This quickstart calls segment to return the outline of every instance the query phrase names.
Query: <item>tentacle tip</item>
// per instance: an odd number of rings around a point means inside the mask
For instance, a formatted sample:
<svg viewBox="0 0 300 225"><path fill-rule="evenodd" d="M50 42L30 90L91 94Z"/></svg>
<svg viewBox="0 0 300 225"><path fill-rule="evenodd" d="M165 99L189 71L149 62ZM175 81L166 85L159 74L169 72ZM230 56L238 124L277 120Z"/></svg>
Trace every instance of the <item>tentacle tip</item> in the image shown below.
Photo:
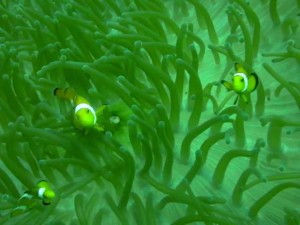
<svg viewBox="0 0 300 225"><path fill-rule="evenodd" d="M159 121L158 123L158 127L161 128L165 128L165 122L163 121Z"/></svg>
<svg viewBox="0 0 300 225"><path fill-rule="evenodd" d="M117 77L117 81L121 83L125 82L126 80L125 76L121 75Z"/></svg>
<svg viewBox="0 0 300 225"><path fill-rule="evenodd" d="M112 138L113 135L111 131L106 131L105 133L105 137L110 138Z"/></svg>
<svg viewBox="0 0 300 225"><path fill-rule="evenodd" d="M88 65L84 65L81 67L84 72L87 72L88 71L90 67Z"/></svg>
<svg viewBox="0 0 300 225"><path fill-rule="evenodd" d="M181 58L177 58L176 60L176 64L181 65L184 63L183 59Z"/></svg>
<svg viewBox="0 0 300 225"><path fill-rule="evenodd" d="M131 127L135 126L135 122L131 120L128 120L127 123L128 126L133 126Z"/></svg>
<svg viewBox="0 0 300 225"><path fill-rule="evenodd" d="M139 49L143 47L143 42L141 41L135 41L134 43L135 47L137 47Z"/></svg>
<svg viewBox="0 0 300 225"><path fill-rule="evenodd" d="M123 53L126 57L127 56L131 57L133 54L130 50L126 49L126 51L125 49Z"/></svg>

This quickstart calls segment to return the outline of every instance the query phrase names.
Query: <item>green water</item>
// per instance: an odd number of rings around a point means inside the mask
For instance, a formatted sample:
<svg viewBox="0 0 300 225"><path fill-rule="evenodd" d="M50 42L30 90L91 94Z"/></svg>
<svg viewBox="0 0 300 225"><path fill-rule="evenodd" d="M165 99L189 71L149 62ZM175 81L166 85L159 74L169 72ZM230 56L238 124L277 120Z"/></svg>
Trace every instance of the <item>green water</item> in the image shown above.
<svg viewBox="0 0 300 225"><path fill-rule="evenodd" d="M238 0L227 1L173 0L166 1L152 0L61 0L25 1L1 0L0 5L0 63L1 68L0 95L0 225L88 225L111 224L137 225L202 224L209 225L280 224L295 225L300 223L300 42L299 22L300 1L254 0L250 1ZM54 88L73 88L78 96L84 97L96 111L101 105L107 105L107 113L98 115L97 126L104 127L104 132L93 128L82 131L75 128L73 122L74 104L53 95ZM251 93L244 94L248 103L240 96L233 91L229 91L221 84L221 80L231 81L235 63L242 64L248 76L254 71L260 79L257 88ZM45 195L38 197L38 183L41 179L48 182L47 190L53 190L56 194L50 205L45 205ZM20 198L28 190L33 198L27 204ZM111 116L121 120L116 126L110 122ZM22 210L16 216L17 209Z"/></svg>

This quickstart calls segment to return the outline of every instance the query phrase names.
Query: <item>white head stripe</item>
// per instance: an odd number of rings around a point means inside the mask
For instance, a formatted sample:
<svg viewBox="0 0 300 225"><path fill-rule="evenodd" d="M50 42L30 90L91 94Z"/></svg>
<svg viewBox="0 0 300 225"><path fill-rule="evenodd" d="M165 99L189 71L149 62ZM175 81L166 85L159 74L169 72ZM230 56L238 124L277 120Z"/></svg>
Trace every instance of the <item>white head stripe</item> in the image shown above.
<svg viewBox="0 0 300 225"><path fill-rule="evenodd" d="M243 90L241 91L244 92L247 90L248 86L248 80L247 76L243 73L236 73L232 76L239 76L243 77L245 85Z"/></svg>
<svg viewBox="0 0 300 225"><path fill-rule="evenodd" d="M40 198L44 198L44 196L43 196L46 190L46 188L39 188L38 191L38 197Z"/></svg>
<svg viewBox="0 0 300 225"><path fill-rule="evenodd" d="M96 112L95 111L90 105L83 103L79 104L75 107L75 115L79 110L83 109L87 109L90 110L94 117L94 124L96 124L96 120L97 120L96 116Z"/></svg>

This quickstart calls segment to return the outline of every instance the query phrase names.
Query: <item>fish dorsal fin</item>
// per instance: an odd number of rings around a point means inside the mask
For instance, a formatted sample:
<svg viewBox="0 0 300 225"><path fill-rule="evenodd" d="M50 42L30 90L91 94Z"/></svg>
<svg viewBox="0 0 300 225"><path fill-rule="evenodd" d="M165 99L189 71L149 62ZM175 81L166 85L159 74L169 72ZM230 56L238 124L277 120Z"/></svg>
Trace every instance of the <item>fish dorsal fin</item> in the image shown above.
<svg viewBox="0 0 300 225"><path fill-rule="evenodd" d="M247 73L242 64L238 63L235 63L235 69L237 73L242 73L247 74Z"/></svg>
<svg viewBox="0 0 300 225"><path fill-rule="evenodd" d="M74 100L76 96L76 92L75 91L73 88L68 88L64 89L60 88L55 88L53 92L55 96L56 96L62 99L67 100Z"/></svg>

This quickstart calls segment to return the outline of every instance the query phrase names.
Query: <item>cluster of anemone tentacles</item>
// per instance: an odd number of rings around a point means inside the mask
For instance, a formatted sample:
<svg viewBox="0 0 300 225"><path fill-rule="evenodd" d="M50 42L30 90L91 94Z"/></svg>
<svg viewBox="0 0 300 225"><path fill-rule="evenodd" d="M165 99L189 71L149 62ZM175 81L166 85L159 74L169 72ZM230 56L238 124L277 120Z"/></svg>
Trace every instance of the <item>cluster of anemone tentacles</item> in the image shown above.
<svg viewBox="0 0 300 225"><path fill-rule="evenodd" d="M224 1L176 0L172 1L154 0L42 0L2 0L0 4L0 88L0 175L0 223L4 225L15 224L71 225L114 224L177 224L227 224L283 224L292 225L300 223L299 205L300 201L300 63L299 0L280 1L274 0L230 0ZM53 91L57 87L71 87L97 107L103 104L113 105L123 117L117 130L104 132L92 131L85 136L75 130L69 117L72 105L54 98ZM219 82L223 79L231 80L234 62L243 63L247 69L257 73L260 81L256 91L252 93L248 105L240 99L237 105L233 104L236 93L227 91ZM11 211L17 206L19 198L24 192L33 188L39 180L47 180L56 192L56 199L48 206L39 204L20 215L11 217Z"/></svg>

